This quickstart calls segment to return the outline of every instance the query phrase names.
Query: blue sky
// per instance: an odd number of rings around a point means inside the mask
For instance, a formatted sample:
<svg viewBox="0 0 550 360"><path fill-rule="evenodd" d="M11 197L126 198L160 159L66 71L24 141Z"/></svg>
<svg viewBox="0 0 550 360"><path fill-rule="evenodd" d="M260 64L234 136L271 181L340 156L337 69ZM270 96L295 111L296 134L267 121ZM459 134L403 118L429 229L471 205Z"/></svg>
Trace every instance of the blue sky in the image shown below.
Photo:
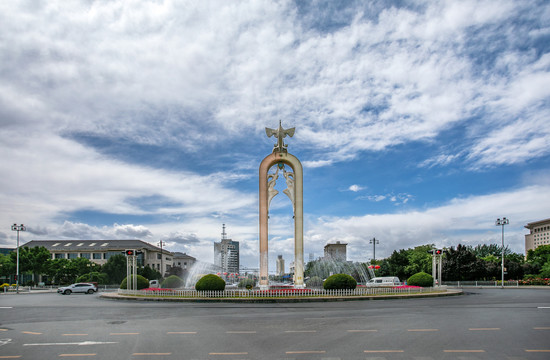
<svg viewBox="0 0 550 360"><path fill-rule="evenodd" d="M0 246L15 246L11 223L24 223L28 230L21 239L140 239L153 243L165 241L169 250L186 252L202 261L213 261L213 242L219 240L224 222L229 237L241 243L241 264L258 267L258 166L271 151L275 139L266 137L264 127L296 127L295 137L285 139L290 151L302 161L304 169L305 252L321 256L326 242L347 241L349 260L367 261L373 256L369 239L378 238L377 258L388 256L393 250L431 243L441 246L500 242L500 229L493 224L498 217L509 217L504 239L514 252L524 252L524 224L550 217L550 5L545 1L470 1L271 2L249 1L100 1L0 2ZM270 269L279 253L289 262L293 259L292 207L281 193L272 200L270 224Z"/></svg>

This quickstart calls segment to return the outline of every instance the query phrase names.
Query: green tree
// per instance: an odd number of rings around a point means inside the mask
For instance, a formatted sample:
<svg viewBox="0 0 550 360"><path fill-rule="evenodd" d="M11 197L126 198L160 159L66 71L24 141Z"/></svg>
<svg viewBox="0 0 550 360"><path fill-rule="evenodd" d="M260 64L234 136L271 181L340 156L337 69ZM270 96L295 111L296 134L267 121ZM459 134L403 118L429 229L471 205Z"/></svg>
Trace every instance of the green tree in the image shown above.
<svg viewBox="0 0 550 360"><path fill-rule="evenodd" d="M452 246L444 257L442 272L443 279L453 281L466 281L479 279L484 272L484 262L475 255L471 249L466 246L459 244L456 249Z"/></svg>
<svg viewBox="0 0 550 360"><path fill-rule="evenodd" d="M15 274L16 269L15 271L16 266L14 262L12 261L11 256L7 255L0 254L0 276L3 277L9 277L14 274Z"/></svg>
<svg viewBox="0 0 550 360"><path fill-rule="evenodd" d="M159 280L163 277L162 276L160 272L148 266L143 266L145 267L139 268L137 270L137 274L142 276L150 280Z"/></svg>
<svg viewBox="0 0 550 360"><path fill-rule="evenodd" d="M121 254L117 254L110 257L105 265L102 266L102 271L108 275L110 284L120 284L126 276L127 265L126 260L126 256Z"/></svg>
<svg viewBox="0 0 550 360"><path fill-rule="evenodd" d="M19 267L20 273L25 273L32 274L34 282L37 277L44 272L46 262L51 259L51 255L49 251L44 247L30 247L25 246L19 248ZM14 252L10 253L11 260L15 263L17 260L17 254L14 250Z"/></svg>
<svg viewBox="0 0 550 360"><path fill-rule="evenodd" d="M542 245L533 250L529 250L527 254L527 262L538 266L542 268L544 264L550 261L550 245Z"/></svg>
<svg viewBox="0 0 550 360"><path fill-rule="evenodd" d="M405 276L403 279L411 276L414 274L422 272L427 273L432 273L432 255L429 254L428 251L433 249L434 245L430 244L428 245L424 245L418 246L411 250L410 249L407 251L408 263L404 270Z"/></svg>

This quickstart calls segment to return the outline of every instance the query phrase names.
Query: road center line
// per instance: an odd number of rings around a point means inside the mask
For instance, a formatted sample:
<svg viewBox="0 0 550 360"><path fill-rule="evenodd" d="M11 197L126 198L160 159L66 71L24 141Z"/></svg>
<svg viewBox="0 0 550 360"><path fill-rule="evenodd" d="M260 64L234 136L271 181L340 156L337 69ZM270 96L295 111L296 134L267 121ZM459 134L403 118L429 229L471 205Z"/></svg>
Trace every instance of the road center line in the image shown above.
<svg viewBox="0 0 550 360"><path fill-rule="evenodd" d="M0 328L0 331L8 331L8 329L2 328Z"/></svg>
<svg viewBox="0 0 550 360"><path fill-rule="evenodd" d="M172 354L173 353L134 353L131 355L136 356L168 356Z"/></svg>
<svg viewBox="0 0 550 360"><path fill-rule="evenodd" d="M14 355L10 356L0 356L0 359L12 359L21 358L21 355Z"/></svg>
<svg viewBox="0 0 550 360"><path fill-rule="evenodd" d="M212 352L208 354L211 355L248 355L248 352Z"/></svg>
<svg viewBox="0 0 550 360"><path fill-rule="evenodd" d="M535 327L532 329L539 330L550 330L550 327Z"/></svg>
<svg viewBox="0 0 550 360"><path fill-rule="evenodd" d="M550 352L550 350L546 349L539 349L537 350L524 350L527 352L542 352L547 353L545 352Z"/></svg>
<svg viewBox="0 0 550 360"><path fill-rule="evenodd" d="M496 331L501 330L500 328L469 328L470 331Z"/></svg>
<svg viewBox="0 0 550 360"><path fill-rule="evenodd" d="M38 332L22 331L22 333L27 334L37 335L41 335L43 333Z"/></svg>
<svg viewBox="0 0 550 360"><path fill-rule="evenodd" d="M98 354L94 353L91 353L87 354L60 354L59 357L82 357L91 356L95 356Z"/></svg>

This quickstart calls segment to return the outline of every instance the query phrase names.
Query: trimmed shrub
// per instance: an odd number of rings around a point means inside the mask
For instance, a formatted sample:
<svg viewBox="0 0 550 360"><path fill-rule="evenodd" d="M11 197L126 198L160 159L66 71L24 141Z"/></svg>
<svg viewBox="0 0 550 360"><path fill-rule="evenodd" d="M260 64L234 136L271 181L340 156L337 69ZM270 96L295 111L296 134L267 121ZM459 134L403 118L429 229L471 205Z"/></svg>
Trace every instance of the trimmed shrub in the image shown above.
<svg viewBox="0 0 550 360"><path fill-rule="evenodd" d="M252 279L243 279L239 281L238 286L240 288L246 288L248 284L249 285L253 287L255 286L255 281Z"/></svg>
<svg viewBox="0 0 550 360"><path fill-rule="evenodd" d="M306 281L307 288L308 287L319 287L323 285L323 279L318 276L314 276L312 277Z"/></svg>
<svg viewBox="0 0 550 360"><path fill-rule="evenodd" d="M144 289L149 287L149 280L144 277L140 275L137 275L136 280L137 278L137 290L139 290ZM120 289L127 289L127 281L128 277L124 278L120 286ZM130 281L134 280L133 279L133 276L134 275L130 276Z"/></svg>
<svg viewBox="0 0 550 360"><path fill-rule="evenodd" d="M96 272L89 272L91 273L84 274L80 276L76 279L76 282L96 282L99 284L106 284L108 281L108 275L104 273Z"/></svg>
<svg viewBox="0 0 550 360"><path fill-rule="evenodd" d="M196 282L195 287L196 291L201 291L214 290L223 291L225 288L225 281L217 275L209 274L204 276Z"/></svg>
<svg viewBox="0 0 550 360"><path fill-rule="evenodd" d="M414 286L429 287L433 286L433 277L430 275L424 272L420 272L415 274L408 278L407 282L407 286L408 285Z"/></svg>
<svg viewBox="0 0 550 360"><path fill-rule="evenodd" d="M161 288L167 288L171 289L180 288L183 286L183 279L175 275L171 275L166 278L161 284Z"/></svg>
<svg viewBox="0 0 550 360"><path fill-rule="evenodd" d="M335 274L330 276L325 280L323 284L323 288L327 290L340 289L355 289L357 285L356 280L352 276L345 274Z"/></svg>

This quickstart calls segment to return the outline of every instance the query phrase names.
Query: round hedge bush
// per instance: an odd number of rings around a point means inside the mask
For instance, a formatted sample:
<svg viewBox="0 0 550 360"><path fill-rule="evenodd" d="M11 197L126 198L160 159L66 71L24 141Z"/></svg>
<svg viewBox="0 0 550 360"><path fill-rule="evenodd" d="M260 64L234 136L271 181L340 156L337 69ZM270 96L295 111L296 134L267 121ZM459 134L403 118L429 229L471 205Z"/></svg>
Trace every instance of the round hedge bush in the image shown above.
<svg viewBox="0 0 550 360"><path fill-rule="evenodd" d="M144 289L149 287L149 280L144 277L140 275L137 275L137 290L139 290ZM120 289L127 289L127 281L128 277L127 277L125 278L124 278L120 286ZM130 276L130 281L134 280L133 279L133 276L134 275Z"/></svg>
<svg viewBox="0 0 550 360"><path fill-rule="evenodd" d="M429 287L433 286L433 277L430 275L424 272L420 272L415 274L408 278L407 282L407 286L408 285L414 286Z"/></svg>
<svg viewBox="0 0 550 360"><path fill-rule="evenodd" d="M208 274L199 279L195 285L195 289L198 291L216 290L221 291L225 289L225 281L217 275L212 274Z"/></svg>
<svg viewBox="0 0 550 360"><path fill-rule="evenodd" d="M167 288L171 289L180 288L183 286L183 279L175 275L172 275L168 277L163 281L162 280L161 287L163 288Z"/></svg>
<svg viewBox="0 0 550 360"><path fill-rule="evenodd" d="M327 290L338 289L355 289L357 285L356 280L352 276L345 274L335 274L330 276L325 280L323 284L323 288Z"/></svg>
<svg viewBox="0 0 550 360"><path fill-rule="evenodd" d="M255 281L252 279L243 279L239 281L238 286L240 288L246 288L248 284L249 285L252 287L256 286L255 285Z"/></svg>

